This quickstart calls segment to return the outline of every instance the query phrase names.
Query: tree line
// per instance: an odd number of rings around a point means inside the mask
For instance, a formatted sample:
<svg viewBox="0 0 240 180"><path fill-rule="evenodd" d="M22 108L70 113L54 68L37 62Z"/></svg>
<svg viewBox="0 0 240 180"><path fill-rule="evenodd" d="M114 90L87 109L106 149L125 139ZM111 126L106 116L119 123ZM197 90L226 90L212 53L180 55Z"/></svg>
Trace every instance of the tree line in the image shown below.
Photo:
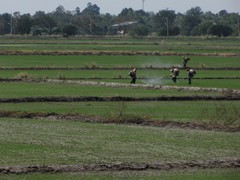
<svg viewBox="0 0 240 180"><path fill-rule="evenodd" d="M88 3L86 8L81 11L79 7L72 11L65 10L63 6L58 6L53 12L47 13L43 11L37 11L34 15L30 15L29 13L21 15L19 11L12 14L6 13L0 15L0 35L9 34L34 35L61 35L65 36L84 35L115 35L119 33L126 34L133 36L146 36L150 35L163 36L176 36L180 35L185 36L203 36L210 35L222 37L233 36L239 36L240 17L238 13L229 13L225 10L222 10L215 14L210 11L204 13L201 8L197 6L190 9L183 13L177 13L173 10L165 9L156 13L152 12L146 12L143 10L134 10L131 8L125 8L117 15L112 15L108 13L104 14L100 14L100 9L96 4Z"/></svg>

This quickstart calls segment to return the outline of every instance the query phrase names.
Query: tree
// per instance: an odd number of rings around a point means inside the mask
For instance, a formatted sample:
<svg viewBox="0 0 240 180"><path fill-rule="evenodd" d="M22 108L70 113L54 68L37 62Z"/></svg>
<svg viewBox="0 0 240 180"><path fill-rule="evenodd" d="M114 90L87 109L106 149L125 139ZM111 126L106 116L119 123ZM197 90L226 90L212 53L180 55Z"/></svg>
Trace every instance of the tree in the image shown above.
<svg viewBox="0 0 240 180"><path fill-rule="evenodd" d="M220 15L218 16L224 16L228 14L229 13L225 10L221 10L221 12L220 10L218 14Z"/></svg>
<svg viewBox="0 0 240 180"><path fill-rule="evenodd" d="M21 16L20 12L16 11L18 12L14 12L13 15L13 20L12 24L13 22L13 28L12 26L13 30L13 34L18 33L16 32L19 20Z"/></svg>
<svg viewBox="0 0 240 180"><path fill-rule="evenodd" d="M181 30L183 35L197 35L196 32L196 27L201 23L202 19L202 15L203 13L200 7L194 7L196 8L192 8L186 12L185 16L183 18L182 26Z"/></svg>
<svg viewBox="0 0 240 180"><path fill-rule="evenodd" d="M175 11L171 10L161 10L163 11L159 11L154 17L154 22L153 27L154 31L158 32L159 35L164 36L171 35L175 35L179 34L178 28L174 25L174 23L176 16Z"/></svg>
<svg viewBox="0 0 240 180"><path fill-rule="evenodd" d="M21 16L18 22L17 27L17 32L21 34L28 34L26 35L30 34L31 29L32 25L32 21L31 16L30 14L25 14Z"/></svg>
<svg viewBox="0 0 240 180"><path fill-rule="evenodd" d="M78 6L75 10L77 16L78 16L82 13L81 12L79 7Z"/></svg>
<svg viewBox="0 0 240 180"><path fill-rule="evenodd" d="M223 36L224 37L229 36L233 33L233 29L232 31L231 27L219 24L218 25L216 24L217 25L213 25L209 27L208 32L209 34L218 36L219 37Z"/></svg>
<svg viewBox="0 0 240 180"><path fill-rule="evenodd" d="M209 11L203 13L200 7L195 7L188 10L183 14L181 13L175 14L175 11L166 9L162 10L155 14L154 12L146 12L143 10L138 10L136 11L131 8L124 8L118 15L100 14L100 9L96 4L88 3L86 8L81 11L79 7L77 7L72 11L66 10L61 4L53 11L47 14L43 11L37 11L33 16L27 15L20 15L20 12L14 12L13 15L7 13L0 15L0 34L7 34L12 33L29 34L29 28L31 28L31 32L35 35L48 34L62 34L61 30L66 26L70 24L76 26L78 30L77 33L82 34L100 35L115 34L119 30L124 30L126 33L131 32L132 35L136 35L157 34L163 36L167 35L171 36L180 34L189 36L202 35L207 35L208 33L215 34L219 36L226 36L230 35L235 36L239 36L240 18L239 13L229 13L225 10L222 10L215 14ZM221 25L221 32L218 31L214 25ZM119 24L119 26L111 26L114 24ZM133 21L135 23L127 22L129 21ZM133 24L135 25L128 25Z"/></svg>
<svg viewBox="0 0 240 180"><path fill-rule="evenodd" d="M6 34L4 32L4 25L1 15L0 18L0 35Z"/></svg>
<svg viewBox="0 0 240 180"><path fill-rule="evenodd" d="M65 8L61 5L59 5L56 9L54 13L55 15L60 16L64 15L65 13Z"/></svg>
<svg viewBox="0 0 240 180"><path fill-rule="evenodd" d="M88 15L93 17L94 16L99 16L100 14L100 9L96 4L88 3L87 6L82 12L83 15Z"/></svg>
<svg viewBox="0 0 240 180"><path fill-rule="evenodd" d="M217 17L217 15L212 13L211 11L206 11L208 12L203 13L202 18L203 16L203 20L210 21L216 21Z"/></svg>
<svg viewBox="0 0 240 180"><path fill-rule="evenodd" d="M14 25L10 23L12 23L11 19L11 17L12 19L11 14L5 13L4 14L0 16L0 23L1 25L0 34L9 34L11 31L11 26Z"/></svg>
<svg viewBox="0 0 240 180"><path fill-rule="evenodd" d="M88 3L87 7L82 11L79 25L80 27L80 31L85 34L93 34L91 35L99 34L99 29L101 29L100 25L99 24L101 21L100 13L100 9L97 5L89 3Z"/></svg>
<svg viewBox="0 0 240 180"><path fill-rule="evenodd" d="M206 35L210 32L208 32L209 26L210 28L213 24L213 22L209 21L203 21L200 25L199 23L198 30L198 34L201 35Z"/></svg>
<svg viewBox="0 0 240 180"><path fill-rule="evenodd" d="M61 29L67 24L71 24L73 19L73 15L70 11L66 11L64 7L61 4L60 7L59 5L53 13L51 13L51 16L57 24L58 28Z"/></svg>
<svg viewBox="0 0 240 180"><path fill-rule="evenodd" d="M33 22L35 26L35 29L41 30L42 33L47 33L49 35L53 34L56 30L57 28L58 30L57 25L57 23L50 14L46 14L43 12L37 12L34 16L34 20Z"/></svg>
<svg viewBox="0 0 240 180"><path fill-rule="evenodd" d="M62 32L63 36L68 37L69 36L73 36L77 34L77 27L73 25L69 24L71 25L67 25L63 27Z"/></svg>
<svg viewBox="0 0 240 180"><path fill-rule="evenodd" d="M134 29L130 31L130 35L135 36L147 36L149 33L149 29L145 26L143 25L139 25L141 26L138 26L134 28L132 28Z"/></svg>
<svg viewBox="0 0 240 180"><path fill-rule="evenodd" d="M124 8L119 15L115 18L115 22L113 23L121 23L129 21L133 21L137 20L135 18L135 14L133 9L131 8Z"/></svg>

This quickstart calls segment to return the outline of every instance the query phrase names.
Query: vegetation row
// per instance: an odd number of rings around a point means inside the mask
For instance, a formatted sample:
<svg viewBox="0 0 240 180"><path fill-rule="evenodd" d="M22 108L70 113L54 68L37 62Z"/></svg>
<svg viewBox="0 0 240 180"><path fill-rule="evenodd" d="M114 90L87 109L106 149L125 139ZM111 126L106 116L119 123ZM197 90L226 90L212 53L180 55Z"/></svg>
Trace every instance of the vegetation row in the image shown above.
<svg viewBox="0 0 240 180"><path fill-rule="evenodd" d="M188 35L195 36L203 35L226 36L239 36L239 17L238 13L229 13L225 10L222 10L215 14L210 11L204 13L200 7L193 7L184 13L177 13L173 10L160 10L156 13L150 12L146 12L143 10L134 10L131 8L125 8L117 15L112 15L108 13L104 14L100 14L100 8L96 4L88 3L87 7L82 10L78 7L73 11L65 10L64 6L59 6L53 11L49 13L45 13L44 11L37 11L34 15L26 14L22 14L19 12L14 12L13 14L5 13L0 15L0 34L19 34L46 35L61 34L66 37L76 35L115 35L119 32L122 34L128 34L132 36L143 36L154 35L165 36Z"/></svg>

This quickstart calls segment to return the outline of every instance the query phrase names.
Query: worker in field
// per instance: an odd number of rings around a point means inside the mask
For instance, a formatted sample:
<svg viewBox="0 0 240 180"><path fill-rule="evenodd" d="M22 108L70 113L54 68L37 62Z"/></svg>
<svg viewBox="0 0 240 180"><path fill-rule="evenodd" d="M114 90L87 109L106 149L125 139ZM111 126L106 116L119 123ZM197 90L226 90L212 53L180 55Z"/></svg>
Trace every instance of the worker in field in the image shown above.
<svg viewBox="0 0 240 180"><path fill-rule="evenodd" d="M174 83L176 83L177 77L178 75L179 77L179 69L175 67L174 67L170 69L172 79Z"/></svg>
<svg viewBox="0 0 240 180"><path fill-rule="evenodd" d="M189 86L191 84L191 80L194 76L196 73L196 71L190 68L187 69L188 81Z"/></svg>
<svg viewBox="0 0 240 180"><path fill-rule="evenodd" d="M135 84L136 82L137 74L136 76L137 70L138 69L134 68L129 72L129 76L130 76L132 80L131 80L130 84Z"/></svg>
<svg viewBox="0 0 240 180"><path fill-rule="evenodd" d="M185 57L185 56L181 59L183 59L183 67L186 68L187 67L187 63L191 60L190 59L189 57Z"/></svg>

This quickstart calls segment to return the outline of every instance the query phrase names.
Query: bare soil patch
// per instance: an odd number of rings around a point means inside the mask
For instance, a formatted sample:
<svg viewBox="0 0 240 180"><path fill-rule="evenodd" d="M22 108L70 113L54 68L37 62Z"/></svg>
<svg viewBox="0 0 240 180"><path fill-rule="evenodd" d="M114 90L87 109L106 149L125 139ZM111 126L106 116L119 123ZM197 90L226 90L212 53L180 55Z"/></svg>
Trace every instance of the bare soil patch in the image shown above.
<svg viewBox="0 0 240 180"><path fill-rule="evenodd" d="M187 169L202 169L225 168L239 168L240 166L240 159L234 159L232 160L223 160L203 161L199 161L177 162L160 162L155 164L139 163L126 163L106 164L102 163L98 164L82 165L42 165L22 166L4 167L0 167L0 174L19 174L42 173L52 173L75 172L82 172L105 171L132 171L155 170L164 170Z"/></svg>

